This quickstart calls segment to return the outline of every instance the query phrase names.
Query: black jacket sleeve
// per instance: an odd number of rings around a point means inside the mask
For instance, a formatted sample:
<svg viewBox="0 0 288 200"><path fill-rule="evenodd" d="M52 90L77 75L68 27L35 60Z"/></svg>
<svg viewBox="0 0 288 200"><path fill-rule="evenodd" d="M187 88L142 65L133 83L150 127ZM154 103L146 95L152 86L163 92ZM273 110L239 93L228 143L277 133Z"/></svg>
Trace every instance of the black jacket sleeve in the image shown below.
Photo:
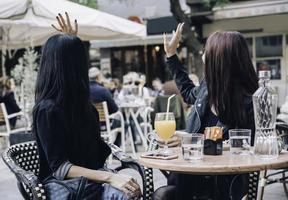
<svg viewBox="0 0 288 200"><path fill-rule="evenodd" d="M194 83L190 80L186 71L182 64L180 62L176 54L167 59L167 63L170 71L175 81L178 88L179 89L184 100L187 104L194 104L195 100L196 101L198 93L200 88L194 85Z"/></svg>
<svg viewBox="0 0 288 200"><path fill-rule="evenodd" d="M67 140L65 132L65 120L64 113L61 109L54 106L49 106L38 110L36 124L37 128L37 135L40 143L42 147L49 166L52 172L56 172L60 166L64 163L68 161L68 157L67 148L68 147Z"/></svg>

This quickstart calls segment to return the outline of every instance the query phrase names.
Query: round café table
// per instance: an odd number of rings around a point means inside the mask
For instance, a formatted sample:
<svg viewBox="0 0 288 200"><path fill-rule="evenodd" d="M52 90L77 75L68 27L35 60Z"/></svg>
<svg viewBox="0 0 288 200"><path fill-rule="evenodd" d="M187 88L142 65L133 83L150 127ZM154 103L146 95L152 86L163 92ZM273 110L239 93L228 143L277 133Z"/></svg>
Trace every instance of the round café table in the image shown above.
<svg viewBox="0 0 288 200"><path fill-rule="evenodd" d="M253 154L247 155L233 155L228 151L223 151L223 155L213 156L204 155L203 160L192 162L183 160L180 148L172 148L174 153L178 154L178 158L170 160L163 160L138 157L138 162L142 165L148 168L152 168L166 171L175 172L186 174L209 175L234 174L258 172L273 169L279 169L288 167L288 152L284 151L280 153L278 159L268 160L263 160L256 158ZM260 184L261 182L264 180L260 180Z"/></svg>

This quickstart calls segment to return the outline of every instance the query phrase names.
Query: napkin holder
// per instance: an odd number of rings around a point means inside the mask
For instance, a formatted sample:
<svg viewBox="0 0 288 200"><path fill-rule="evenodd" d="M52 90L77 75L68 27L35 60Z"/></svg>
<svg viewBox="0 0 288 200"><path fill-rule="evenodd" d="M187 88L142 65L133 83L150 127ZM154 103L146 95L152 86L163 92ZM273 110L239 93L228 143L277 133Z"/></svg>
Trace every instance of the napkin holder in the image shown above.
<svg viewBox="0 0 288 200"><path fill-rule="evenodd" d="M223 151L223 141L222 139L218 139L215 141L216 140L206 139L204 141L204 155L222 155Z"/></svg>

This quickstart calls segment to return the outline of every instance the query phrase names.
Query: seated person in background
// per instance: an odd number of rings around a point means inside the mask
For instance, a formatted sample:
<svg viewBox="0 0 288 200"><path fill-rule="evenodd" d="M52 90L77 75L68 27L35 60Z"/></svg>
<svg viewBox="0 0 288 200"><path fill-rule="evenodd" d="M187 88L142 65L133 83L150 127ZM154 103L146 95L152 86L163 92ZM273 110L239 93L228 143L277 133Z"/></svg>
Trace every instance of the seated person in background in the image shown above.
<svg viewBox="0 0 288 200"><path fill-rule="evenodd" d="M101 85L98 81L100 81L101 77L101 73L99 69L95 67L93 67L89 69L89 73L88 73L90 81L90 99L92 103L99 103L105 101L107 102L107 104L109 115L118 111L118 107L114 100L112 95L110 91L106 88ZM111 123L111 127L112 129L118 127L119 127L121 122L117 119L113 119ZM121 134L116 134L114 144L120 147L121 143ZM100 124L102 125L105 127L104 124ZM107 129L106 128L102 128L105 129Z"/></svg>
<svg viewBox="0 0 288 200"><path fill-rule="evenodd" d="M175 94L180 95L180 93L179 89L178 89L176 84L174 80L168 80L170 81L166 81L163 86L164 95L171 95Z"/></svg>
<svg viewBox="0 0 288 200"><path fill-rule="evenodd" d="M19 112L21 110L17 104L15 98L14 93L13 91L14 87L11 80L7 77L1 77L0 80L0 93L1 91L0 103L4 103L6 107L7 113L10 114ZM16 117L9 119L10 125L13 129L14 128L16 124L17 119Z"/></svg>
<svg viewBox="0 0 288 200"><path fill-rule="evenodd" d="M90 88L90 100L94 103L99 103L105 101L107 102L107 105L109 113L110 114L114 113L118 111L118 107L115 102L112 96L112 95L108 89L100 85L99 82L96 81L99 80L100 73L101 74L99 69L95 67L93 67L89 69Z"/></svg>
<svg viewBox="0 0 288 200"><path fill-rule="evenodd" d="M152 82L153 89L152 94L152 96L156 97L160 95L163 95L164 93L162 81L158 78L155 78Z"/></svg>

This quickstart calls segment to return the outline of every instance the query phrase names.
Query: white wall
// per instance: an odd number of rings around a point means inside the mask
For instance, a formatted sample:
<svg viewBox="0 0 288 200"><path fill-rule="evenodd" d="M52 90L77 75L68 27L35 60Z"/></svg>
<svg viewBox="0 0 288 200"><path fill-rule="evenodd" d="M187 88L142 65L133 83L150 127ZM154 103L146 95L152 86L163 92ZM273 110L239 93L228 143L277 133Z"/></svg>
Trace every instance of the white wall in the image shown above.
<svg viewBox="0 0 288 200"><path fill-rule="evenodd" d="M263 16L248 18L231 19L215 21L211 24L207 24L203 26L203 35L206 37L211 33L218 30L244 30L263 29L265 33L277 33L282 32L287 33L288 31L288 14L283 14L281 15L277 15Z"/></svg>
<svg viewBox="0 0 288 200"><path fill-rule="evenodd" d="M170 11L170 4L169 0L97 0L98 9L105 12L119 16L124 18L128 18L130 16L139 16L139 17L147 19L167 16L171 16L172 15ZM186 4L186 0L180 0L181 5L183 10L187 10L187 12L189 12L189 8Z"/></svg>

